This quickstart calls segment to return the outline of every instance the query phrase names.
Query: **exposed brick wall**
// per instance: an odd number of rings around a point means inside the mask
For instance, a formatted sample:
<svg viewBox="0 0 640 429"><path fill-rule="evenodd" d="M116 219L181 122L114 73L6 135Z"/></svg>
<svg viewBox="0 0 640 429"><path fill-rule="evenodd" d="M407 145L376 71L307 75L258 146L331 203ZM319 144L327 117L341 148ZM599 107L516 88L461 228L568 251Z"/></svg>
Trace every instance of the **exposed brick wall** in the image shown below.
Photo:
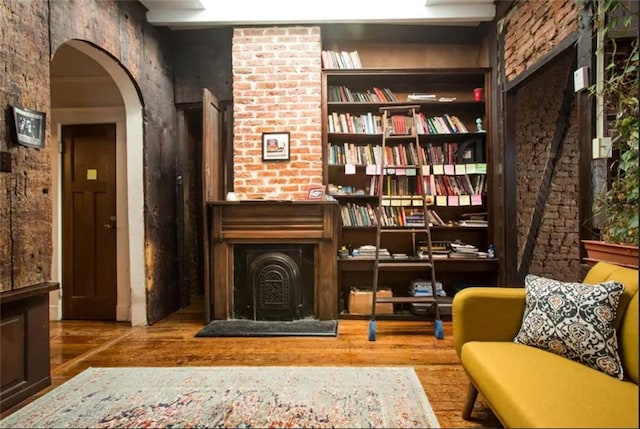
<svg viewBox="0 0 640 429"><path fill-rule="evenodd" d="M517 157L517 198L518 262L521 262L523 248L526 241L550 148L555 132L564 89L571 69L571 58L567 56L518 90L516 105L517 116L516 131ZM530 266L529 273L570 281L580 281L578 206L579 195L578 180L579 155L577 110L574 104L571 113L568 128L552 181Z"/></svg>
<svg viewBox="0 0 640 429"><path fill-rule="evenodd" d="M505 62L505 71L508 82L512 80L532 65L536 63L542 56L572 33L577 30L579 6L577 0L554 0L548 1L532 0L516 2L514 7L507 15L505 19L506 26L504 54Z"/></svg>
<svg viewBox="0 0 640 429"><path fill-rule="evenodd" d="M0 26L2 30L0 41L0 61L2 68L0 75L0 105L4 111L0 118L0 150L9 152L11 156L12 172L0 173L0 290L17 289L50 280L52 245L51 235L52 205L49 190L51 185L49 147L49 116L47 116L46 148L41 150L19 146L12 141L9 127L7 105L17 105L40 111L48 112L50 99L48 22L47 4L39 1L4 0L0 10Z"/></svg>
<svg viewBox="0 0 640 429"><path fill-rule="evenodd" d="M293 27L239 28L234 29L232 44L234 115L234 191L247 198L260 196L270 198L304 200L309 184L322 184L321 109L321 40L319 27L291 26ZM262 162L262 132L275 132L290 131L290 162Z"/></svg>

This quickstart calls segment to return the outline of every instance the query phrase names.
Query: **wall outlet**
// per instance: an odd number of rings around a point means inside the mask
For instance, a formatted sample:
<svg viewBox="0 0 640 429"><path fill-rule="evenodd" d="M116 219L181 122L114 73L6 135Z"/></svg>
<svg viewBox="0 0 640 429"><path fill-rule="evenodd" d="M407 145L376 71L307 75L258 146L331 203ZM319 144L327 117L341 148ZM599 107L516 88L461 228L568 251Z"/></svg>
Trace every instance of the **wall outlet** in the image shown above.
<svg viewBox="0 0 640 429"><path fill-rule="evenodd" d="M11 164L11 153L9 152L1 151L0 154L0 172L11 172L12 167Z"/></svg>

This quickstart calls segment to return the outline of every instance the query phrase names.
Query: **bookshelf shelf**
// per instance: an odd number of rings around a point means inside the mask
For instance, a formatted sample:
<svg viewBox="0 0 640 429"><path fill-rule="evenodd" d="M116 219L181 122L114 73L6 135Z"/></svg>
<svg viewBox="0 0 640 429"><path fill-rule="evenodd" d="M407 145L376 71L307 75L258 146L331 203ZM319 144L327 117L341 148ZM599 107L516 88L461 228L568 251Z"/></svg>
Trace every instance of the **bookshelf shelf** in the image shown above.
<svg viewBox="0 0 640 429"><path fill-rule="evenodd" d="M442 259L434 258L434 264L438 273L446 272L452 270L466 272L498 272L499 262L501 262L497 259L475 258L470 258L462 260L447 258ZM338 258L338 267L339 271L369 271L373 269L374 258L369 259L359 258L342 259Z"/></svg>
<svg viewBox="0 0 640 429"><path fill-rule="evenodd" d="M405 134L386 136L386 145L394 152L385 164L396 171L383 186L388 196L389 216L414 217L423 204L414 203L413 198L421 194L419 186L440 186L440 191L434 190L429 210L436 213L443 224L434 222L431 231L433 240L447 242L458 241L472 245L482 252L494 241L491 199L492 167L489 163L491 150L490 128L490 68L383 69L371 68L352 69L324 69L322 75L322 106L324 161L323 178L329 192L340 204L343 221L339 236L339 245L355 249L375 243L376 229L366 206L375 207L378 196L374 195L377 162L371 160L382 144L381 108L417 106L421 123L408 124ZM381 245L391 253L408 254L408 259L384 261L385 269L380 272L379 287L392 289L397 296L403 296L412 281L422 275L424 261L416 257L419 245L424 238L414 227L392 227ZM500 259L434 256L434 264L438 280L451 298L461 287L498 285ZM344 299L352 287L365 288L373 282L373 259L349 258L338 260L338 277L339 293ZM470 217L480 217L487 221L485 225L464 226L454 223ZM473 89L484 88L485 99L475 101ZM341 314L348 313L348 298L338 303ZM420 176L429 178L429 183L418 185L417 180ZM412 162L416 155L425 157L421 163ZM331 189L347 189L344 193L332 193ZM419 164L426 165L426 170L415 171ZM363 132L342 132L348 129ZM444 156L436 163L437 156Z"/></svg>

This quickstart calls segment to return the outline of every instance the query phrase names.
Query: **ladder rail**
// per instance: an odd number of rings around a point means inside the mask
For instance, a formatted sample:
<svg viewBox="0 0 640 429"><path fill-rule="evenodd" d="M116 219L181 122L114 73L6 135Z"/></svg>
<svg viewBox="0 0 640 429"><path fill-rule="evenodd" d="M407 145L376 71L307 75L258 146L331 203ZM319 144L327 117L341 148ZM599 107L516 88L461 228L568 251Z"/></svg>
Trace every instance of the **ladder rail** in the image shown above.
<svg viewBox="0 0 640 429"><path fill-rule="evenodd" d="M433 257L431 231L428 213L429 202L425 191L423 169L423 159L420 155L420 146L416 123L416 116L420 106L416 105L403 106L381 107L380 109L383 113L383 128L381 150L381 161L380 170L376 172L378 177L376 185L376 191L378 198L377 210L375 210L376 220L376 241L372 293L372 303L369 336L369 340L375 341L375 333L376 304L384 302L408 303L425 302L434 304L434 335L439 339L443 338L443 332L436 283L436 277ZM423 264L430 272L430 279L432 292L431 297L405 297L383 298L378 299L377 295L380 277L379 272L381 267L386 265L380 263L380 247L383 230L382 221L384 178L387 174L386 149L388 136L400 140L405 139L405 141L413 140L418 158L416 167L418 171L416 177L419 182L423 214L423 229L426 234L427 244L427 262ZM409 113L413 121L411 132L406 135L397 136L390 133L388 122L394 113ZM414 234L419 228L412 227L410 231Z"/></svg>

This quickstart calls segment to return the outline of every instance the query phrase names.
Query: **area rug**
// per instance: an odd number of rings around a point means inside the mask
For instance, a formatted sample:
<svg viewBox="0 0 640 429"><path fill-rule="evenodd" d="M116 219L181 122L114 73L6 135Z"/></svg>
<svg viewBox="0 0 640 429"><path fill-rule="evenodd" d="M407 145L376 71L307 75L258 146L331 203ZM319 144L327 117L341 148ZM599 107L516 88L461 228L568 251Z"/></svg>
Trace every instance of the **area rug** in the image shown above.
<svg viewBox="0 0 640 429"><path fill-rule="evenodd" d="M338 320L321 320L307 319L291 321L260 321L237 319L231 320L216 320L212 321L196 334L196 337L254 337L277 336L337 336Z"/></svg>
<svg viewBox="0 0 640 429"><path fill-rule="evenodd" d="M1 428L25 428L29 427L50 428L97 428L116 427L123 428L162 427L201 428L205 427L266 428L278 427L405 428L434 428L440 425L412 367L188 367L176 368L130 367L126 368L90 368L0 421Z"/></svg>

